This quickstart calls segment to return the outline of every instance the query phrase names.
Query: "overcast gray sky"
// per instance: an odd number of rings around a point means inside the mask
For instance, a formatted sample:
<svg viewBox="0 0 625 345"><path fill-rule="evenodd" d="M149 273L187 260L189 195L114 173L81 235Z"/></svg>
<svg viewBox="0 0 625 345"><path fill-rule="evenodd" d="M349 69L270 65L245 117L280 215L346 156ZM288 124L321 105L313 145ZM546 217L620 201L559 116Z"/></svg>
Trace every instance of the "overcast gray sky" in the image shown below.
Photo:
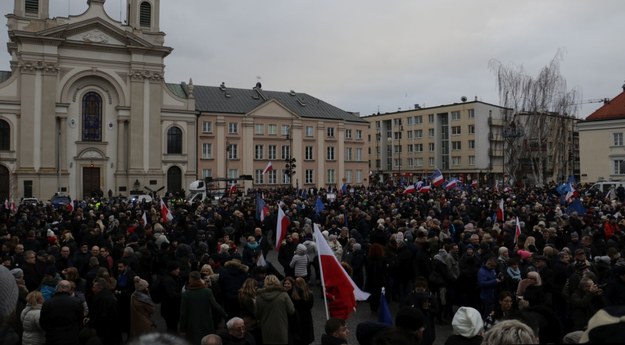
<svg viewBox="0 0 625 345"><path fill-rule="evenodd" d="M166 59L166 81L175 83L192 79L196 85L216 86L224 81L228 87L251 88L259 79L266 90L304 92L344 109L366 115L410 109L416 104L431 106L458 102L462 96L499 105L495 75L488 62L493 58L507 65L521 66L533 76L554 57L559 48L564 52L560 67L569 89L576 88L582 101L616 96L625 82L625 36L623 32L624 0L541 0L508 1L496 0L235 0L162 0L160 29L167 34L165 44L175 49ZM50 16L79 15L87 8L87 0L50 0ZM110 16L118 20L125 17L125 0L108 0L105 5ZM6 43L8 36L5 30L0 35L0 69L9 70ZM578 116L584 118L602 104L590 103L581 107ZM13 0L0 0L0 15L13 12Z"/></svg>

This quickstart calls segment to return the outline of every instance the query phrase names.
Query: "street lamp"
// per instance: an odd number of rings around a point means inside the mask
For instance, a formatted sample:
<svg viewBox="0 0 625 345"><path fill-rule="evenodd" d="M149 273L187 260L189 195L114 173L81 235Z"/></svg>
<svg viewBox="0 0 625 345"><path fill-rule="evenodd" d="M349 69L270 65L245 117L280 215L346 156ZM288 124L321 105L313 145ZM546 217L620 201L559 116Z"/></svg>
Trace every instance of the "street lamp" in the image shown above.
<svg viewBox="0 0 625 345"><path fill-rule="evenodd" d="M296 158L292 156L291 150L292 146L292 141L291 128L289 125L286 135L286 139L289 143L289 147L288 154L285 158L285 174L288 178L289 185L292 189L292 178L295 173L296 164Z"/></svg>

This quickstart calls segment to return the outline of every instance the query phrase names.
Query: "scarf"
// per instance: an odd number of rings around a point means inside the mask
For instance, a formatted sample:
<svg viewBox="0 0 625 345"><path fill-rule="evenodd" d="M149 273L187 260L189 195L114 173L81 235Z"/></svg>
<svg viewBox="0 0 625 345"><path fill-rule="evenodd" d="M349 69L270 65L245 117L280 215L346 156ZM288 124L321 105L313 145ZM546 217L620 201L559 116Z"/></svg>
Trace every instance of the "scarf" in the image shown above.
<svg viewBox="0 0 625 345"><path fill-rule="evenodd" d="M134 298L140 302L148 304L153 306L155 304L154 303L149 295L145 293L138 291L134 291L132 295Z"/></svg>
<svg viewBox="0 0 625 345"><path fill-rule="evenodd" d="M516 270L511 267L508 267L507 270L508 275L513 279L516 280L521 280L521 273L519 268L516 269Z"/></svg>

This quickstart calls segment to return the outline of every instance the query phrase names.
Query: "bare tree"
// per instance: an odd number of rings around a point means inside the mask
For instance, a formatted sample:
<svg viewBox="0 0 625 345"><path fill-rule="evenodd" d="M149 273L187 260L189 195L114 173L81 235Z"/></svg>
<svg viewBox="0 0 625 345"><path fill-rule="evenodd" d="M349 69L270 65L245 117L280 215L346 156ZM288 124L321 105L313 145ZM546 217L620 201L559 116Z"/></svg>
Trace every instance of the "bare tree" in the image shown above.
<svg viewBox="0 0 625 345"><path fill-rule="evenodd" d="M505 107L504 114L504 174L514 178L531 173L532 180L537 184L542 185L551 180L555 181L572 172L571 152L573 144L572 130L575 117L573 116L577 111L577 90L567 90L566 81L560 73L559 64L563 53L559 50L549 64L541 69L536 77L528 75L522 67L509 67L496 60L491 60L488 65L496 74L501 107Z"/></svg>

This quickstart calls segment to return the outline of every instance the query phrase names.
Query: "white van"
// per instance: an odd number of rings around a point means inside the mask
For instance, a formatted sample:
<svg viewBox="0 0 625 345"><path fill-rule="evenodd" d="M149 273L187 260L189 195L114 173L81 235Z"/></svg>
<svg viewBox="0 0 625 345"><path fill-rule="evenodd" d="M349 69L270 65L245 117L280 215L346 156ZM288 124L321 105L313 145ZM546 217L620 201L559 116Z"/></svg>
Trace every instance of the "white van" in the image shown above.
<svg viewBox="0 0 625 345"><path fill-rule="evenodd" d="M596 192L600 192L604 194L608 192L612 189L615 189L621 186L625 188L625 182L623 181L602 181L594 184L587 190L586 194L593 194Z"/></svg>

